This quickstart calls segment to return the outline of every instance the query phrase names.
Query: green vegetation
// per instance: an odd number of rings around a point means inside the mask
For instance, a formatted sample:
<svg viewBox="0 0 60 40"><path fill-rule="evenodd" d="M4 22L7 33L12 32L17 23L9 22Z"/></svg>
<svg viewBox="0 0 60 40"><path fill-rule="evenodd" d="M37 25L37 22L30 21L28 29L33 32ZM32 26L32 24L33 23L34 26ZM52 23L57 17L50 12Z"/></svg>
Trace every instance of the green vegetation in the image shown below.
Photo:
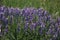
<svg viewBox="0 0 60 40"><path fill-rule="evenodd" d="M3 0L3 5L7 6L11 7L10 6L22 8L27 7L34 7L39 8L39 7L43 8L47 10L51 13L54 13L54 15L57 11L59 15L60 11L60 0Z"/></svg>
<svg viewBox="0 0 60 40"><path fill-rule="evenodd" d="M0 5L3 5L8 7L14 7L15 9L17 7L23 9L23 8L27 8L28 7L42 8L48 11L50 14L52 14L55 18L56 16L60 16L60 0L0 0ZM3 37L1 37L1 40L37 40L38 39L38 40L44 40L45 38L44 37L46 37L47 40L49 40L50 37L50 35L47 35L47 36L46 35L39 35L39 33L31 31L28 29L28 31L26 32L23 31L23 29L21 29L19 33L17 33L16 29L15 29L17 25L16 24L18 24L16 23L16 16L13 21L14 22L14 24L8 26L11 26L9 27L9 32L5 35ZM21 23L21 26L23 28L22 26L25 26ZM21 18L19 20L23 19L23 18ZM48 26L48 23L47 23L47 26ZM57 38L60 39L60 37ZM10 27L12 27L10 28ZM10 33L8 34L8 33ZM43 36L45 36L43 37ZM30 38L32 38L30 39ZM48 38L47 37L48 37ZM40 39L39 38L40 38Z"/></svg>

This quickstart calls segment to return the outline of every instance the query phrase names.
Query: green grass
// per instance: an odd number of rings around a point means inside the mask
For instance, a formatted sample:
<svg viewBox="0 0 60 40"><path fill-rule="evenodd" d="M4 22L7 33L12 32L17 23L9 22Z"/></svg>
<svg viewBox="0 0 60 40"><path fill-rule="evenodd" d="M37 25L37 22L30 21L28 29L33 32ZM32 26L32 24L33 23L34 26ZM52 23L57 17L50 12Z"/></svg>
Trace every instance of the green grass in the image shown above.
<svg viewBox="0 0 60 40"><path fill-rule="evenodd" d="M16 7L22 8L27 7L36 7L37 8L42 7L47 10L51 13L54 13L59 12L60 14L60 7L59 3L60 5L60 0L3 0L3 5Z"/></svg>
<svg viewBox="0 0 60 40"><path fill-rule="evenodd" d="M10 8L10 6L22 8L27 7L34 7L38 8L41 7L47 10L51 13L56 13L56 12L60 13L60 0L3 0L3 5L9 6Z"/></svg>
<svg viewBox="0 0 60 40"><path fill-rule="evenodd" d="M60 0L3 0L3 5L9 6L10 8L10 6L22 8L27 7L34 7L39 8L39 7L43 8L47 10L51 13L55 13L54 14L57 12L60 13Z"/></svg>

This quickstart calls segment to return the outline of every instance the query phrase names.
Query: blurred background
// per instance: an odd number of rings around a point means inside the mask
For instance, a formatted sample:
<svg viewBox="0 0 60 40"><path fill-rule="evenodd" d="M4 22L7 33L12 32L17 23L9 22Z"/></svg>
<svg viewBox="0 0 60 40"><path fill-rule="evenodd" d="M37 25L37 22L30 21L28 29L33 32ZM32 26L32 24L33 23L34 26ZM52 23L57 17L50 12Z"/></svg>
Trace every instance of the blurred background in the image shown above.
<svg viewBox="0 0 60 40"><path fill-rule="evenodd" d="M3 5L11 7L11 6L14 7L24 8L25 7L32 7L39 8L43 8L49 11L49 13L53 14L60 15L60 0L0 0L0 5Z"/></svg>

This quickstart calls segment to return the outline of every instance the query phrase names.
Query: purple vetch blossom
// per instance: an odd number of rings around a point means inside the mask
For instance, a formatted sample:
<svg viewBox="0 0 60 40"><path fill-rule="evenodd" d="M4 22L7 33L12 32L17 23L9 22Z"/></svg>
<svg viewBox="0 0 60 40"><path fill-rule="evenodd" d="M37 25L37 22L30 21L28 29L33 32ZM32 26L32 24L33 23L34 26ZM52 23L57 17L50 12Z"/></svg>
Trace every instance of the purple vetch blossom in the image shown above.
<svg viewBox="0 0 60 40"><path fill-rule="evenodd" d="M52 34L50 35L54 34L54 28L51 27L53 26L49 26L49 28L47 32L48 35Z"/></svg>
<svg viewBox="0 0 60 40"><path fill-rule="evenodd" d="M55 23L55 27L59 27L59 24L57 23Z"/></svg>
<svg viewBox="0 0 60 40"><path fill-rule="evenodd" d="M43 17L39 17L38 21L40 22L43 21Z"/></svg>
<svg viewBox="0 0 60 40"><path fill-rule="evenodd" d="M45 28L45 23L41 22L41 23L40 27Z"/></svg>
<svg viewBox="0 0 60 40"><path fill-rule="evenodd" d="M4 7L2 6L2 7L0 7L0 20L3 20L1 22L3 22L1 23L3 26L5 26L5 28L3 28L4 29L4 33L6 33L8 31L8 28L7 25L9 25L8 23L10 23L12 26L13 22L18 21L18 22L16 22L17 26L16 28L17 31L20 31L21 27L20 26L21 26L19 22L24 23L23 25L24 26L24 30L27 30L28 29L28 26L31 30L35 30L37 26L38 27L39 26L40 28L38 30L40 34L43 34L46 33L47 35L51 35L52 36L51 39L56 38L58 34L60 34L60 17L59 17L55 19L53 17L52 15L49 14L46 10L40 8L39 9L36 9L36 8L23 8L24 9L14 8L12 7L10 8L10 7ZM23 19L20 21L19 18ZM0 29L1 29L1 26L0 26ZM21 15L19 16L19 15ZM0 30L0 31L2 31ZM46 30L48 30L46 31ZM2 23L3 23L3 24ZM55 40L55 39L54 40Z"/></svg>
<svg viewBox="0 0 60 40"><path fill-rule="evenodd" d="M57 30L60 35L60 27L58 27Z"/></svg>
<svg viewBox="0 0 60 40"><path fill-rule="evenodd" d="M41 8L39 8L38 11L39 13L43 13L43 9Z"/></svg>
<svg viewBox="0 0 60 40"><path fill-rule="evenodd" d="M15 8L15 10L14 10L16 17L18 14L18 17L20 13L20 9L19 8Z"/></svg>
<svg viewBox="0 0 60 40"><path fill-rule="evenodd" d="M30 22L26 21L24 26L24 30L27 31L29 24L29 23Z"/></svg>
<svg viewBox="0 0 60 40"><path fill-rule="evenodd" d="M8 7L5 7L4 12L4 16L7 17L9 16L9 12Z"/></svg>
<svg viewBox="0 0 60 40"><path fill-rule="evenodd" d="M47 20L47 16L44 16L43 19L43 20L46 24Z"/></svg>
<svg viewBox="0 0 60 40"><path fill-rule="evenodd" d="M55 19L51 19L50 22L51 24L55 24L56 20Z"/></svg>
<svg viewBox="0 0 60 40"><path fill-rule="evenodd" d="M36 16L38 11L38 10L33 8L31 11L30 15Z"/></svg>
<svg viewBox="0 0 60 40"><path fill-rule="evenodd" d="M4 15L2 18L2 21L4 21L6 17Z"/></svg>
<svg viewBox="0 0 60 40"><path fill-rule="evenodd" d="M4 29L4 33L5 35L8 31L8 25L6 25Z"/></svg>
<svg viewBox="0 0 60 40"><path fill-rule="evenodd" d="M17 26L17 32L21 31L20 30L20 23L18 23Z"/></svg>
<svg viewBox="0 0 60 40"><path fill-rule="evenodd" d="M37 24L32 22L30 25L30 29L33 30L35 30L37 26Z"/></svg>
<svg viewBox="0 0 60 40"><path fill-rule="evenodd" d="M10 15L14 15L15 11L15 8L11 7L12 8L8 8L9 14Z"/></svg>
<svg viewBox="0 0 60 40"><path fill-rule="evenodd" d="M58 23L56 23L54 27L56 32L58 33L60 30Z"/></svg>
<svg viewBox="0 0 60 40"><path fill-rule="evenodd" d="M3 15L2 21L4 25L8 25L8 18L7 18L4 16Z"/></svg>
<svg viewBox="0 0 60 40"><path fill-rule="evenodd" d="M31 21L35 18L31 15L29 17L30 22Z"/></svg>
<svg viewBox="0 0 60 40"><path fill-rule="evenodd" d="M41 34L43 34L46 29L46 25L45 27L46 24L42 22L40 22L39 27L40 25L39 32Z"/></svg>
<svg viewBox="0 0 60 40"><path fill-rule="evenodd" d="M41 8L39 8L38 11L38 16L43 16L43 14L44 10Z"/></svg>
<svg viewBox="0 0 60 40"><path fill-rule="evenodd" d="M1 21L4 15L4 13L2 12L0 12L0 19Z"/></svg>
<svg viewBox="0 0 60 40"><path fill-rule="evenodd" d="M57 40L58 35L57 31L52 37L52 40Z"/></svg>
<svg viewBox="0 0 60 40"><path fill-rule="evenodd" d="M57 31L53 36L55 39L58 35L58 34Z"/></svg>
<svg viewBox="0 0 60 40"><path fill-rule="evenodd" d="M52 32L50 28L47 33L46 31L47 36L48 34L49 36Z"/></svg>
<svg viewBox="0 0 60 40"><path fill-rule="evenodd" d="M5 25L8 25L8 18L5 18L5 20L3 20Z"/></svg>
<svg viewBox="0 0 60 40"><path fill-rule="evenodd" d="M13 15L11 15L10 18L9 23L12 24L13 22Z"/></svg>
<svg viewBox="0 0 60 40"><path fill-rule="evenodd" d="M34 17L32 15L28 15L30 16L25 17L25 21L32 21Z"/></svg>
<svg viewBox="0 0 60 40"><path fill-rule="evenodd" d="M24 17L25 10L23 9L22 8L21 15L22 16Z"/></svg>
<svg viewBox="0 0 60 40"><path fill-rule="evenodd" d="M29 21L29 17L25 17L25 21Z"/></svg>
<svg viewBox="0 0 60 40"><path fill-rule="evenodd" d="M47 17L47 21L50 21L52 19L51 15L48 15Z"/></svg>
<svg viewBox="0 0 60 40"><path fill-rule="evenodd" d="M30 9L28 8L24 9L22 11L23 16L25 17L29 15L30 13Z"/></svg>
<svg viewBox="0 0 60 40"><path fill-rule="evenodd" d="M3 7L0 7L0 12L4 12L4 10L5 6L1 6Z"/></svg>
<svg viewBox="0 0 60 40"><path fill-rule="evenodd" d="M44 34L43 33L43 31L40 27L39 30L40 35Z"/></svg>
<svg viewBox="0 0 60 40"><path fill-rule="evenodd" d="M57 20L58 25L60 26L60 17L58 17Z"/></svg>
<svg viewBox="0 0 60 40"><path fill-rule="evenodd" d="M46 16L48 15L48 12L46 11L44 11L43 15Z"/></svg>
<svg viewBox="0 0 60 40"><path fill-rule="evenodd" d="M48 29L47 34L47 35L51 35L51 36L55 34L57 32L58 34L57 30L56 32L54 27L53 29L52 27Z"/></svg>

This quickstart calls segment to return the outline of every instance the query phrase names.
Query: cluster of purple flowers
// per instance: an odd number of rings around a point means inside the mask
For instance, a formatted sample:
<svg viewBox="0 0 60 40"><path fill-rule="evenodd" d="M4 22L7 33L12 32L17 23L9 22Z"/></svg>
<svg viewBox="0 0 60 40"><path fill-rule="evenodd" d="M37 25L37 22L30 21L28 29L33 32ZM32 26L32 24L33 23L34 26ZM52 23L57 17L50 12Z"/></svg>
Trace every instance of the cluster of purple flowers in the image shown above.
<svg viewBox="0 0 60 40"><path fill-rule="evenodd" d="M55 40L57 38L60 33L60 17L59 17L55 19L51 16L48 12L41 8L38 9L34 8L24 8L22 9L10 7L1 6L3 7L0 7L0 36L3 28L4 26L4 32L7 32L8 30L9 23L11 25L15 23L16 20L16 23L18 27L17 26L18 32L22 26L23 28L24 26L24 30L28 30L26 29L30 28L30 30L36 30L36 28L40 28L38 30L40 34L44 34L45 32L45 35L49 35L53 37Z"/></svg>

